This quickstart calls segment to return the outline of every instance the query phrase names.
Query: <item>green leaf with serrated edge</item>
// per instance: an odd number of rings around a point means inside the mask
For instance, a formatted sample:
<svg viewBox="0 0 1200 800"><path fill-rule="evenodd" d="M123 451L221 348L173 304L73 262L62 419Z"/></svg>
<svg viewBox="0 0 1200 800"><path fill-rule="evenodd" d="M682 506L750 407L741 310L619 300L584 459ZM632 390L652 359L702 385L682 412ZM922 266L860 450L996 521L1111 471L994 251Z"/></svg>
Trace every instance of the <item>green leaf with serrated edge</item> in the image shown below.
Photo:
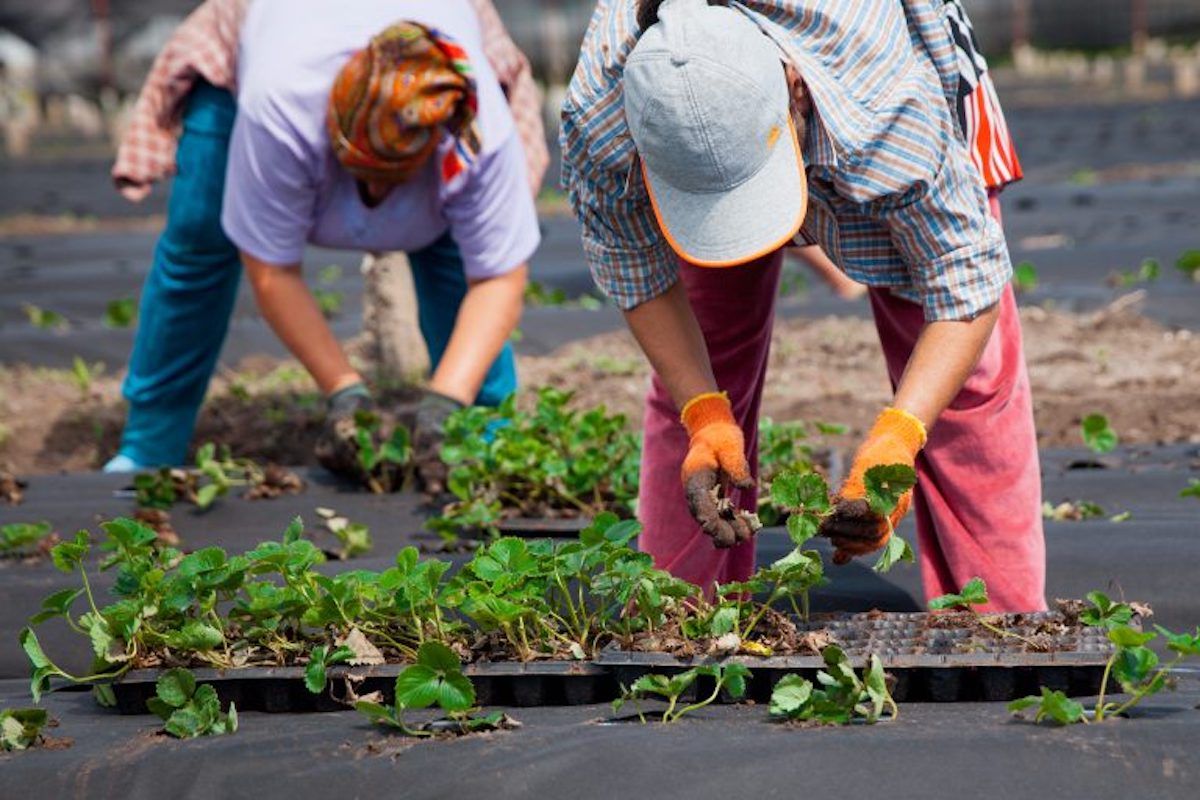
<svg viewBox="0 0 1200 800"><path fill-rule="evenodd" d="M1048 718L1063 726L1083 721L1084 716L1084 707L1080 703L1069 698L1062 691L1052 691L1042 686L1042 695L1038 715L1038 720Z"/></svg>
<svg viewBox="0 0 1200 800"><path fill-rule="evenodd" d="M864 473L864 482L867 502L872 511L880 516L887 517L894 511L901 497L916 485L916 473L912 467L905 464L875 465Z"/></svg>
<svg viewBox="0 0 1200 800"><path fill-rule="evenodd" d="M196 620L191 620L184 624L179 630L170 632L164 637L167 645L176 650L183 652L201 652L211 650L223 645L225 641L222 632L208 623Z"/></svg>
<svg viewBox="0 0 1200 800"><path fill-rule="evenodd" d="M151 697L146 700L146 709L165 722L175 712L176 708L164 702L157 697Z"/></svg>
<svg viewBox="0 0 1200 800"><path fill-rule="evenodd" d="M787 674L774 687L770 700L770 714L777 716L797 717L803 711L810 701L813 691L813 686L811 682L796 674Z"/></svg>
<svg viewBox="0 0 1200 800"><path fill-rule="evenodd" d="M59 676L66 677L65 673L51 662L42 649L35 633L29 628L24 628L19 635L19 642L31 664L32 668L30 687L31 694L35 703L40 702L42 692L48 685L48 681L51 676Z"/></svg>
<svg viewBox="0 0 1200 800"><path fill-rule="evenodd" d="M64 589L50 595L42 601L42 610L29 619L30 625L38 625L52 618L69 615L73 602L84 593L84 589Z"/></svg>
<svg viewBox="0 0 1200 800"><path fill-rule="evenodd" d="M898 563L902 562L913 563L915 556L908 541L893 533L886 544L873 568L876 572L885 573Z"/></svg>
<svg viewBox="0 0 1200 800"><path fill-rule="evenodd" d="M184 739L197 738L203 734L205 727L204 721L199 712L190 708L182 708L174 711L166 721L164 728L168 734L177 738Z"/></svg>
<svg viewBox="0 0 1200 800"><path fill-rule="evenodd" d="M710 625L710 635L717 637L727 634L733 631L738 621L738 612L736 607L730 606L724 606L716 610L712 617Z"/></svg>
<svg viewBox="0 0 1200 800"><path fill-rule="evenodd" d="M1134 630L1131 628L1122 626L1109 630L1107 634L1107 638L1119 647L1128 648L1135 647L1139 647L1156 638L1156 633L1146 633Z"/></svg>
<svg viewBox="0 0 1200 800"><path fill-rule="evenodd" d="M985 583L981 578L975 577L968 581L959 593L946 594L932 599L928 602L929 609L938 610L959 607L966 609L973 605L985 605L988 601L988 597Z"/></svg>
<svg viewBox="0 0 1200 800"><path fill-rule="evenodd" d="M1112 661L1112 668L1111 672L1126 692L1132 693L1151 676L1151 672L1159 665L1159 659L1156 653L1148 648L1139 646L1119 648Z"/></svg>
<svg viewBox="0 0 1200 800"><path fill-rule="evenodd" d="M1007 706L1008 711L1015 714L1032 707L1040 705L1041 701L1041 697L1036 695L1030 695L1010 701Z"/></svg>
<svg viewBox="0 0 1200 800"><path fill-rule="evenodd" d="M56 568L65 573L73 572L79 568L90 549L88 532L80 530L75 536L74 540L62 542L52 548L51 553L52 560Z"/></svg>
<svg viewBox="0 0 1200 800"><path fill-rule="evenodd" d="M300 516L296 516L290 522L282 535L282 542L286 545L301 540L304 533L304 524Z"/></svg>
<svg viewBox="0 0 1200 800"><path fill-rule="evenodd" d="M750 669L744 664L734 662L726 665L719 675L719 679L722 686L733 699L741 699L745 694L748 680L752 674Z"/></svg>
<svg viewBox="0 0 1200 800"><path fill-rule="evenodd" d="M398 708L415 709L427 708L437 702L439 697L441 680L437 672L431 668L419 664L407 667L397 678L395 684L395 700Z"/></svg>
<svg viewBox="0 0 1200 800"><path fill-rule="evenodd" d="M819 514L828 511L830 506L828 485L820 474L812 472L787 471L777 476L771 484L770 490L772 503L783 509L812 512Z"/></svg>
<svg viewBox="0 0 1200 800"><path fill-rule="evenodd" d="M194 676L189 670L182 668L171 668L161 674L156 683L156 694L158 698L168 705L175 708L182 708L192 697L196 691L196 681Z"/></svg>
<svg viewBox="0 0 1200 800"><path fill-rule="evenodd" d="M398 723L394 717L394 710L374 702L360 700L355 703L355 709L366 716L373 723L389 725L389 726L398 727Z"/></svg>
<svg viewBox="0 0 1200 800"><path fill-rule="evenodd" d="M1081 425L1081 435L1086 446L1100 454L1107 453L1115 449L1119 441L1116 432L1111 428L1108 418L1101 414L1091 414L1083 418Z"/></svg>
<svg viewBox="0 0 1200 800"><path fill-rule="evenodd" d="M1200 626L1194 634L1182 633L1174 633L1159 625L1155 625L1156 630L1165 638L1169 649L1182 655L1191 656L1200 656Z"/></svg>
<svg viewBox="0 0 1200 800"><path fill-rule="evenodd" d="M422 644L418 649L416 663L441 672L448 672L461 671L461 663L457 655L445 645L439 642L431 641Z"/></svg>
<svg viewBox="0 0 1200 800"><path fill-rule="evenodd" d="M794 547L800 547L816 536L820 526L820 518L808 513L794 513L789 516L786 523L786 529Z"/></svg>
<svg viewBox="0 0 1200 800"><path fill-rule="evenodd" d="M881 716L890 696L886 683L886 675L881 661L878 656L871 654L868 667L865 671L863 677L863 683L872 704L872 711L869 717L869 721L875 721Z"/></svg>

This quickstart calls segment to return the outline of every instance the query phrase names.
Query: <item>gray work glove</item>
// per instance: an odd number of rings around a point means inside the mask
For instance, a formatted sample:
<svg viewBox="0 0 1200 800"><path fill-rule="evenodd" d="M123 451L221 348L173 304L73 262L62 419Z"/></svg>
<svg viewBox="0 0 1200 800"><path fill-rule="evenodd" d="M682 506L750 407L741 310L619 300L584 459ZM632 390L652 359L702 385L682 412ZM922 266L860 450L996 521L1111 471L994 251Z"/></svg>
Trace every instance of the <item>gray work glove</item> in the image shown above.
<svg viewBox="0 0 1200 800"><path fill-rule="evenodd" d="M413 458L417 477L423 492L435 496L445 492L449 469L441 457L441 449L444 438L444 426L450 415L465 407L459 401L431 390L424 390L418 406L413 431Z"/></svg>
<svg viewBox="0 0 1200 800"><path fill-rule="evenodd" d="M328 396L325 419L314 449L318 462L332 473L358 481L366 480L366 476L358 460L358 448L355 438L356 427L355 416L360 412L376 413L376 406L364 383L359 382L336 392Z"/></svg>

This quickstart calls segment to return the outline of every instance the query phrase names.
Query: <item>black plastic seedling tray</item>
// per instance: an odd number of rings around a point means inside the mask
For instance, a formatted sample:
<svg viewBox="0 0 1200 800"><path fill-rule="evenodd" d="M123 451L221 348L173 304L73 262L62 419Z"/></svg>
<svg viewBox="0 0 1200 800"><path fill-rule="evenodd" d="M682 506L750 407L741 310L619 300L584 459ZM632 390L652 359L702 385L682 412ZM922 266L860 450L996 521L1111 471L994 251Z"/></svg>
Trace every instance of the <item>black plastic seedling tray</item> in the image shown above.
<svg viewBox="0 0 1200 800"><path fill-rule="evenodd" d="M1106 662L1113 649L1103 630L1075 625L1060 633L1045 633L1046 628L1066 623L1062 613L1052 612L998 617L1001 628L1029 637L1041 637L1045 652L1029 652L1023 642L974 627L944 627L951 617L926 613L876 613L820 616L799 626L801 632L826 630L857 668L865 665L871 653L879 656L886 671L895 679L892 691L896 701L1002 701L1037 693L1041 685L1075 696L1095 695L1099 691ZM595 663L611 668L618 684L626 685L647 672L677 672L696 665L737 661L753 670L746 696L760 702L768 700L775 682L791 672L813 679L824 664L820 655L759 657L741 656L680 658L664 653L626 651L612 645L600 653ZM953 619L970 620L963 613Z"/></svg>
<svg viewBox="0 0 1200 800"><path fill-rule="evenodd" d="M347 685L359 696L378 691L387 703L393 702L395 678L407 665L388 665L356 667L335 666L328 669L326 689L320 695L309 692L304 683L304 669L300 667L254 667L229 670L192 669L198 682L213 684L223 705L233 701L239 710L274 713L348 710ZM482 662L465 666L463 671L473 681L478 705L518 707L591 704L611 700L618 690L609 670L588 662L540 662ZM160 670L139 670L128 673L112 685L120 714L147 714L146 700L153 696Z"/></svg>
<svg viewBox="0 0 1200 800"><path fill-rule="evenodd" d="M500 535L524 538L574 538L592 523L589 517L575 517L573 518L513 518L502 521L496 526Z"/></svg>
<svg viewBox="0 0 1200 800"><path fill-rule="evenodd" d="M870 654L877 654L894 680L893 695L897 701L1002 701L1036 693L1041 685L1077 696L1097 694L1112 647L1101 629L1076 626L1051 634L1044 630L1064 624L1064 617L1056 611L999 618L1002 627L1025 636L1042 636L1047 652L1028 652L1019 640L1001 637L978 627L947 627L946 622L971 620L965 615L872 612L867 614L819 616L799 626L801 631L827 631L856 667L864 666ZM593 661L480 662L463 667L475 686L479 705L518 707L591 704L613 700L622 686L649 672L673 673L696 665L737 661L752 668L747 697L765 703L778 679L792 672L813 679L824 664L820 656L742 656L680 658L666 653L627 651L610 645ZM330 667L326 689L319 695L306 691L303 667L255 667L230 670L194 669L197 681L214 685L223 703L236 702L238 709L271 712L335 711L347 709L348 685L360 696L378 690L390 703L395 679L406 665L386 665L370 667ZM158 670L132 671L113 684L119 711L128 714L148 713L144 702L154 694ZM696 691L706 691L701 680Z"/></svg>

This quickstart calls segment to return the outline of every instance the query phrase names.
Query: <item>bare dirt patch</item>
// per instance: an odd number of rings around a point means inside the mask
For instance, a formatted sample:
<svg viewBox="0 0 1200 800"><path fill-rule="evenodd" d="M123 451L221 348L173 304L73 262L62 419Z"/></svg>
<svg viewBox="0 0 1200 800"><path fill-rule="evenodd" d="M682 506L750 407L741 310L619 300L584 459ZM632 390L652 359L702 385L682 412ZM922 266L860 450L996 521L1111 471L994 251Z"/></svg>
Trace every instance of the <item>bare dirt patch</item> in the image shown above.
<svg viewBox="0 0 1200 800"><path fill-rule="evenodd" d="M1200 441L1200 337L1188 330L1172 330L1133 314L1075 314L1029 307L1022 311L1027 359L1033 388L1039 441L1042 446L1080 446L1079 422L1085 414L1105 413L1126 444L1162 444ZM804 419L847 424L852 438L862 433L892 395L875 330L870 320L830 317L813 320L797 319L777 323L762 411L777 420ZM574 389L582 403L604 403L640 422L648 372L631 335L619 331L568 345L548 356L522 359L521 378L527 384Z"/></svg>
<svg viewBox="0 0 1200 800"><path fill-rule="evenodd" d="M1041 446L1080 446L1079 421L1086 413L1105 413L1125 444L1200 443L1200 336L1187 330L1172 330L1130 313L1074 314L1031 307L1021 311ZM804 419L846 424L851 430L840 444L851 445L891 396L874 327L869 320L828 317L781 321L776 328L763 412L777 420ZM17 365L0 369L0 467L21 475L96 468L115 451L124 417L117 374L102 376L83 395L67 373ZM312 448L324 408L312 384L295 363L255 357L216 380L199 421L195 442L230 443L236 455L287 465L315 464ZM623 330L568 344L548 356L521 358L520 374L524 386L550 385L574 391L582 404L605 404L639 426L649 373L634 340ZM392 393L390 403L403 402L404 393Z"/></svg>

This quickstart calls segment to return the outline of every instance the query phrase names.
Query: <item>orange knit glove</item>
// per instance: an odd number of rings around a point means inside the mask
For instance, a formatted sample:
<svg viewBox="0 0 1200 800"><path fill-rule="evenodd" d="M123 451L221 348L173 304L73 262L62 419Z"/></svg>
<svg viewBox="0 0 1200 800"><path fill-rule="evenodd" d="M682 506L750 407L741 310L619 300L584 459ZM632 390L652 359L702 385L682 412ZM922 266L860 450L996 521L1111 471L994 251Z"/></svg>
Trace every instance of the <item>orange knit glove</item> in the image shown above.
<svg viewBox="0 0 1200 800"><path fill-rule="evenodd" d="M830 538L835 548L834 564L845 564L853 557L879 550L888 542L894 528L907 513L911 504L912 490L902 495L890 517L885 519L871 510L865 498L864 475L871 467L895 464L914 466L917 455L926 442L926 432L923 424L913 414L894 408L886 408L879 416L867 437L856 453L850 472L836 498L834 511L821 525L820 534Z"/></svg>
<svg viewBox="0 0 1200 800"><path fill-rule="evenodd" d="M750 539L754 532L747 520L733 513L732 508L718 502L719 487L727 480L740 489L754 486L746 456L743 432L734 417L729 399L725 393L705 393L692 398L681 411L681 421L690 436L689 449L682 468L682 481L691 513L706 534L713 538L714 547L725 548Z"/></svg>

